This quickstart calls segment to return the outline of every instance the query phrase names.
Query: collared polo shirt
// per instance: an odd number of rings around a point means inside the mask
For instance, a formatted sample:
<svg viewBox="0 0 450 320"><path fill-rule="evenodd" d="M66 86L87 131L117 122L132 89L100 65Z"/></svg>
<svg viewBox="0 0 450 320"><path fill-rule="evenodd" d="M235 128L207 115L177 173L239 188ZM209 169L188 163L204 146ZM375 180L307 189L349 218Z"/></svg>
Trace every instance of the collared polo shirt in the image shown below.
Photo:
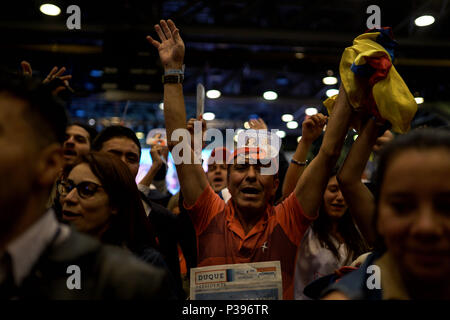
<svg viewBox="0 0 450 320"><path fill-rule="evenodd" d="M198 252L198 267L205 266L280 260L283 282L283 299L293 299L293 281L297 250L303 236L313 219L304 215L302 208L294 192L277 206L268 205L262 217L246 235L235 213L235 208L233 199L226 203L208 185L192 207L184 205L190 216L197 234Z"/></svg>

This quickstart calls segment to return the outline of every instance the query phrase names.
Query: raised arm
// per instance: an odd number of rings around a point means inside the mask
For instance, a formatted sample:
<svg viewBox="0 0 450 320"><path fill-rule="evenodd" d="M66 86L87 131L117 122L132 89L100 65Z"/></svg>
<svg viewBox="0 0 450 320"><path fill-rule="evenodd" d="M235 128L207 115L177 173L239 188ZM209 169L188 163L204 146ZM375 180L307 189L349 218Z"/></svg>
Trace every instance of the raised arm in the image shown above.
<svg viewBox="0 0 450 320"><path fill-rule="evenodd" d="M56 95L60 92L67 89L73 93L73 89L69 85L69 81L72 77L72 75L63 75L66 70L65 66L59 69L56 65L46 77L42 82L49 85L53 81L59 81L60 85L56 84L54 85L53 94ZM21 64L22 73L24 76L31 77L33 72L30 63L27 61L22 61Z"/></svg>
<svg viewBox="0 0 450 320"><path fill-rule="evenodd" d="M341 85L336 103L335 103L333 112L329 120L322 144L318 154L306 168L300 178L295 189L296 196L302 206L305 215L311 217L316 217L330 174L334 167L339 157L349 126L352 114L352 110L349 104L346 93L343 86Z"/></svg>
<svg viewBox="0 0 450 320"><path fill-rule="evenodd" d="M350 150L337 177L341 191L352 215L366 241L372 246L375 240L375 232L373 224L373 219L375 212L375 208L374 197L370 191L361 180L362 175L374 146L377 142L385 143L393 138L389 130L381 137L377 139L381 130L385 130L375 123L375 120L370 119L365 126Z"/></svg>
<svg viewBox="0 0 450 320"><path fill-rule="evenodd" d="M148 41L157 49L165 71L172 70L181 70L183 65L185 50L185 46L177 28L172 20L165 21L161 20L159 25L155 25L155 30L159 37L161 42L154 40L151 36L147 36ZM172 140L172 134L177 129L186 129L186 115L182 84L178 83L166 83L164 86L164 108L165 124L169 149L170 151L179 142ZM200 164L187 164L183 163L176 166L178 176L186 205L193 205L202 193L208 184L205 174ZM193 160L192 149L188 148L191 152L191 160Z"/></svg>
<svg viewBox="0 0 450 320"><path fill-rule="evenodd" d="M148 187L152 184L154 179L156 175L163 166L164 164L164 158L167 164L168 150L167 146L162 146L158 144L155 144L151 146L150 155L152 159L152 165L145 176L144 177L139 183Z"/></svg>
<svg viewBox="0 0 450 320"><path fill-rule="evenodd" d="M298 181L304 170L306 165L306 159L310 148L313 143L321 134L326 123L327 117L320 113L304 120L302 126L302 137L298 144L288 169L283 183L282 192L284 198L294 191Z"/></svg>

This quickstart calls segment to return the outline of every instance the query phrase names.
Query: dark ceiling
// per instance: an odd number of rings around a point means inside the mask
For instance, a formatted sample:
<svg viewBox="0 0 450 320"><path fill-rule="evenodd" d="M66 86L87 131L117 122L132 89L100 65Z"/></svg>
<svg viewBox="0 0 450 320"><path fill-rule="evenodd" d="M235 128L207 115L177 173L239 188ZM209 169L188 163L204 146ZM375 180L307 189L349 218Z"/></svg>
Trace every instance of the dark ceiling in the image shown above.
<svg viewBox="0 0 450 320"><path fill-rule="evenodd" d="M28 1L15 0L6 7L3 3L0 15L2 66L18 69L21 59L30 61L36 75L45 76L54 65L66 66L73 77L70 85L77 91L68 107L73 117L85 121L92 118L101 126L119 117L135 130L145 132L155 127L163 127L163 115L158 106L162 99L161 71L156 50L147 43L145 37L148 33L154 36L153 25L161 19L172 18L177 25L186 44L186 66L185 93L189 117L194 115L196 86L200 81L207 89L219 89L223 95L217 100L206 99L206 110L216 113L216 119L209 125L224 128L241 128L250 115L260 115L271 127L286 130L291 146L302 129L288 130L280 118L283 113L292 113L299 123L303 121L305 107L321 107L327 89L335 87L323 85L322 80L329 69L336 74L343 49L351 44L352 39L366 30L367 6L375 4L381 8L381 25L392 27L399 45L395 65L412 92L425 98L414 121L414 126L425 125L439 126L448 125L450 114L450 5L448 0L420 1L358 1L354 0L326 1L264 1L138 1L132 0L94 1L46 1L62 7L62 13L56 17L45 16L39 12L39 6L45 1ZM81 9L81 30L68 30L66 26L66 7L76 3ZM424 13L432 13L437 21L431 26L419 28L414 25L414 18ZM276 90L279 98L274 101L265 101L261 96L265 90Z"/></svg>

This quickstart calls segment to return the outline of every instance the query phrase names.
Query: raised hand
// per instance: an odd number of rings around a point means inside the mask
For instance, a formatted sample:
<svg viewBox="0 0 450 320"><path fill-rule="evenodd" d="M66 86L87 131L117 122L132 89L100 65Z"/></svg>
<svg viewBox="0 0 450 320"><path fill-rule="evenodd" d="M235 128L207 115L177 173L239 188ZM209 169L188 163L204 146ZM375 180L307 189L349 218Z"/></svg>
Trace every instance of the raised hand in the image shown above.
<svg viewBox="0 0 450 320"><path fill-rule="evenodd" d="M320 113L319 113L307 118L303 121L302 128L302 140L306 142L312 143L313 142L320 136L327 121L328 117Z"/></svg>
<svg viewBox="0 0 450 320"><path fill-rule="evenodd" d="M32 75L32 69L30 63L26 61L23 61L21 62L22 74L27 77L31 77Z"/></svg>
<svg viewBox="0 0 450 320"><path fill-rule="evenodd" d="M59 69L56 65L42 82L45 84L47 84L55 80L60 80L54 87L52 92L55 96L61 91L67 89L73 93L73 89L69 87L69 82L68 80L72 78L72 75L63 75L66 70L65 66ZM27 77L32 77L32 68L29 62L25 61L21 61L22 74Z"/></svg>
<svg viewBox="0 0 450 320"><path fill-rule="evenodd" d="M56 65L50 72L47 76L43 81L43 83L48 83L57 78L58 78L63 81L66 86L68 86L68 80L72 78L72 76L70 75L63 75L66 70L65 66L59 69L58 68Z"/></svg>
<svg viewBox="0 0 450 320"><path fill-rule="evenodd" d="M165 69L181 69L183 64L184 59L185 49L184 43L179 33L179 29L177 29L173 21L169 19L167 22L165 20L161 20L159 25L155 25L155 30L158 35L160 39L160 42L157 41L150 36L147 36L147 40L158 50L161 61Z"/></svg>
<svg viewBox="0 0 450 320"><path fill-rule="evenodd" d="M373 151L375 152L379 152L385 145L391 141L394 137L391 131L390 130L386 130L380 137L378 137L373 147Z"/></svg>
<svg viewBox="0 0 450 320"><path fill-rule="evenodd" d="M187 130L190 132L191 136L191 147L194 151L194 137L195 139L194 132L194 123L197 121L201 121L202 123L202 149L206 147L206 143L203 138L205 133L207 129L207 125L206 121L202 118L202 115L201 115L197 118L199 119L191 118L189 119L186 126Z"/></svg>
<svg viewBox="0 0 450 320"><path fill-rule="evenodd" d="M167 146L163 146L158 144L156 144L151 147L150 151L150 155L152 159L152 164L158 167L158 168L161 167L162 163L167 163L168 150Z"/></svg>
<svg viewBox="0 0 450 320"><path fill-rule="evenodd" d="M259 130L267 130L268 128L266 124L262 118L257 118L259 119L253 119L249 120L249 123L250 129Z"/></svg>

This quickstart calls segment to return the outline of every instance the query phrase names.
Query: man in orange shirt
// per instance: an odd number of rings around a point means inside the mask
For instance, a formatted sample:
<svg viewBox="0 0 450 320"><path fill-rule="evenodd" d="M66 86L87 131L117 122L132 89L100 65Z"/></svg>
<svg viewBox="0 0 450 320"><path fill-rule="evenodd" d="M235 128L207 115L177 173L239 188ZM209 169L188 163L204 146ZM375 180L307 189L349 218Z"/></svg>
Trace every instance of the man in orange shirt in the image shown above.
<svg viewBox="0 0 450 320"><path fill-rule="evenodd" d="M261 160L262 152L257 148L244 148L234 151L232 163L228 165L227 182L232 199L226 204L212 189L200 164L193 164L193 153L191 149L191 161L182 163L176 166L184 201L184 206L188 211L196 230L198 242L198 266L223 264L280 260L281 264L283 283L283 299L293 299L293 281L296 252L304 233L311 222L316 218L329 175L339 156L348 128L352 112L348 103L345 91L342 87L332 115L319 153L306 169L298 182L294 192L281 203L274 207L272 202L279 184L278 176L261 174L265 161L251 162L247 160L251 157ZM162 42L157 41L148 35L147 40L158 49L159 55L165 70L164 82L164 111L166 127L170 150L179 142L172 140L172 133L177 129L186 129L186 114L182 86L184 74L183 64L185 48L178 30L173 22L161 20L160 25L155 25L155 30ZM245 161L237 161L237 157L244 157Z"/></svg>

